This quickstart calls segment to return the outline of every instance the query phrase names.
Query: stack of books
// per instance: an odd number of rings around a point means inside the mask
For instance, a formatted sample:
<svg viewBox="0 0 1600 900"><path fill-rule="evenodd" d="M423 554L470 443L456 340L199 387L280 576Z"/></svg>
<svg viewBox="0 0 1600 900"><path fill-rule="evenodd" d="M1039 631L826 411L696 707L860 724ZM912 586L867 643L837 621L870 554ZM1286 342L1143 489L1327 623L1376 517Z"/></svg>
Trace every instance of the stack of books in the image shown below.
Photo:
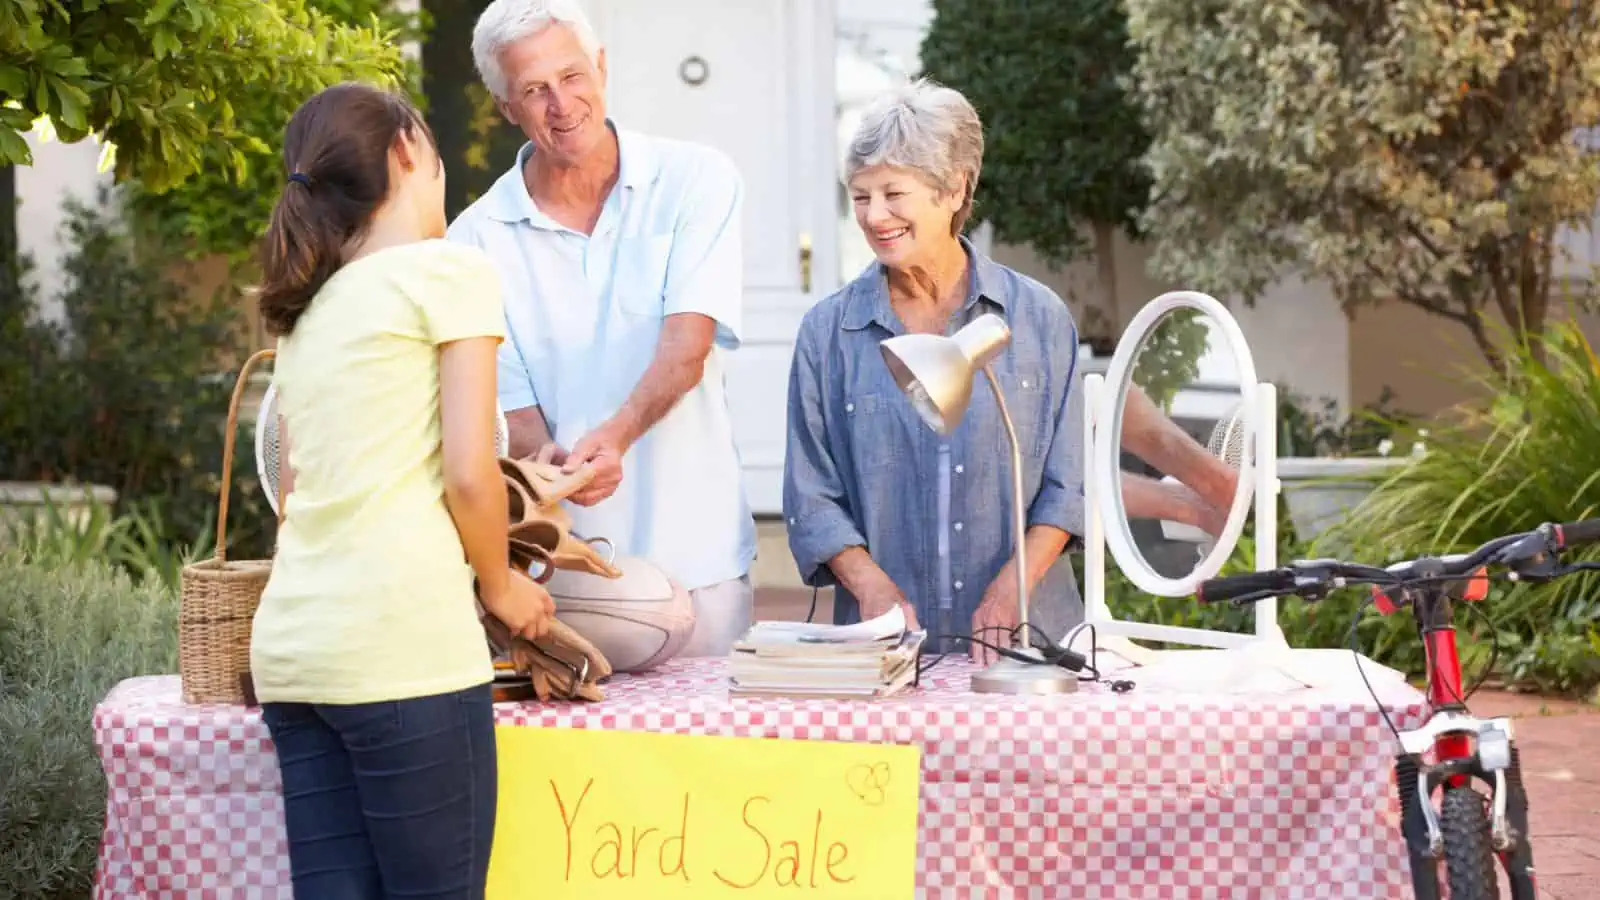
<svg viewBox="0 0 1600 900"><path fill-rule="evenodd" d="M923 631L910 631L900 608L873 620L845 626L779 621L758 622L736 642L729 658L730 695L737 696L856 699L882 699L902 692L915 680L919 650L927 634Z"/></svg>

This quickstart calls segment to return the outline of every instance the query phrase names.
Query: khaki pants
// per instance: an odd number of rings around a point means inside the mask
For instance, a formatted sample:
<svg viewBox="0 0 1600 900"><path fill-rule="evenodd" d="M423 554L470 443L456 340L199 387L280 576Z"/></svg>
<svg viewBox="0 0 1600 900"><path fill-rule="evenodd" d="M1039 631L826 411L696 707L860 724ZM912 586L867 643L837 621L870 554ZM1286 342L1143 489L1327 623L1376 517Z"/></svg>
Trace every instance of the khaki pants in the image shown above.
<svg viewBox="0 0 1600 900"><path fill-rule="evenodd" d="M678 658L701 657L728 657L735 641L753 625L753 608L754 592L749 576L745 575L690 591L696 620L694 631L687 646L678 654Z"/></svg>

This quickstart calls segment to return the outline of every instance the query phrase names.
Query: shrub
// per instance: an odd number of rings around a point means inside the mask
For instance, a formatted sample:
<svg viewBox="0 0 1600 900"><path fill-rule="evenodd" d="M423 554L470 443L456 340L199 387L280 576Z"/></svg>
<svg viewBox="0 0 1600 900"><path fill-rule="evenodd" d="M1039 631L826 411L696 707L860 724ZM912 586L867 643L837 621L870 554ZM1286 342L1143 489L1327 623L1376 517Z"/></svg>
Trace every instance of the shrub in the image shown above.
<svg viewBox="0 0 1600 900"><path fill-rule="evenodd" d="M12 547L27 560L54 565L73 565L88 562L100 562L118 566L136 577L155 577L174 590L179 587L182 567L211 554L213 547L212 535L208 532L202 541L192 545L173 544L166 539L158 505L151 502L118 517L110 507L93 500L79 522L70 520L68 515L47 502L37 519L21 517L6 522L0 532L0 545Z"/></svg>
<svg viewBox="0 0 1600 900"><path fill-rule="evenodd" d="M0 356L0 480L89 482L116 489L119 515L137 511L162 544L173 547L195 546L213 526L226 410L244 348L238 343L239 309L224 295L198 298L177 278L182 266L174 251L130 227L108 192L95 207L69 201L64 236L70 249L63 263L60 322L39 316L40 300L24 285L0 300L0 335L16 335L14 346L24 351ZM252 410L241 410L230 500L229 554L243 558L267 553L275 520L257 486L249 443Z"/></svg>
<svg viewBox="0 0 1600 900"><path fill-rule="evenodd" d="M1462 552L1505 533L1531 529L1546 521L1568 521L1600 514L1600 360L1577 324L1566 321L1515 347L1505 373L1484 378L1484 399L1467 402L1430 427L1426 453L1384 481L1339 525L1319 538L1315 551L1379 562L1420 554ZM1474 639L1463 651L1464 662L1481 664L1497 638L1501 673L1507 679L1543 689L1580 690L1600 684L1600 599L1597 576L1586 572L1546 585L1515 585L1499 581L1487 600L1474 608L1485 616L1458 615L1458 630ZM1600 560L1600 546L1577 550L1570 559Z"/></svg>
<svg viewBox="0 0 1600 900"><path fill-rule="evenodd" d="M70 564L42 556L30 561L16 547L0 553L0 896L11 898L88 897L91 892L106 800L106 784L92 735L92 709L116 683L130 676L176 672L177 593L156 577L136 581L119 567L93 560Z"/></svg>
<svg viewBox="0 0 1600 900"><path fill-rule="evenodd" d="M1278 414L1279 418L1278 453L1279 457L1337 457L1383 455L1385 442L1391 442L1396 432L1413 424L1418 417L1393 408L1393 391L1386 386L1376 403L1341 418L1336 399L1323 397L1321 411L1314 409L1309 399L1283 386L1279 386Z"/></svg>

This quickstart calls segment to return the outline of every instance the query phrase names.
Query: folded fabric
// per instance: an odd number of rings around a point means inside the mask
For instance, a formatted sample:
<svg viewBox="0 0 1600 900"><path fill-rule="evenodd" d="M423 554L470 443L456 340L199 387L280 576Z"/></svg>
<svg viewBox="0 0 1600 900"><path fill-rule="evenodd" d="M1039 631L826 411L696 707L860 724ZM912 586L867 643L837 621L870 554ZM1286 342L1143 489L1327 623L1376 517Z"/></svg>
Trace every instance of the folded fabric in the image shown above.
<svg viewBox="0 0 1600 900"><path fill-rule="evenodd" d="M500 458L499 463L507 487L513 560L515 566L523 559L544 561L546 574L550 567L585 571L606 577L619 578L623 573L597 552L592 545L605 539L588 540L571 532L571 516L559 503L588 484L593 478L593 471L585 468L569 474L552 464L523 459ZM536 554L531 548L541 548L543 555Z"/></svg>

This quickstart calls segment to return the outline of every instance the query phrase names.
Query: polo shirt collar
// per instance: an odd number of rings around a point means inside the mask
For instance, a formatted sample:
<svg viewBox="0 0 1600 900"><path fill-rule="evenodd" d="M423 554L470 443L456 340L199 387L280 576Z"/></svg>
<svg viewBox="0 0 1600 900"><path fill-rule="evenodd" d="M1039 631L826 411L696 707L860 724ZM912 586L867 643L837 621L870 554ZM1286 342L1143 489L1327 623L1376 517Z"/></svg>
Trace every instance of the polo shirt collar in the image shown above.
<svg viewBox="0 0 1600 900"><path fill-rule="evenodd" d="M523 167L535 149L532 141L524 143L518 151L511 167L499 177L490 190L489 216L500 222L545 224L551 221L534 203L523 181ZM639 189L654 183L659 175L659 159L645 136L628 129L618 128L612 119L607 118L606 124L617 136L619 148L619 184L628 189Z"/></svg>
<svg viewBox="0 0 1600 900"><path fill-rule="evenodd" d="M846 330L861 330L875 323L896 335L904 329L891 305L887 282L887 267L875 260L853 285L840 326ZM959 235L958 240L967 256L969 268L973 274L961 312L965 317L977 303L983 302L998 307L1003 315L1009 308L1009 302L997 264L976 250L965 235Z"/></svg>

